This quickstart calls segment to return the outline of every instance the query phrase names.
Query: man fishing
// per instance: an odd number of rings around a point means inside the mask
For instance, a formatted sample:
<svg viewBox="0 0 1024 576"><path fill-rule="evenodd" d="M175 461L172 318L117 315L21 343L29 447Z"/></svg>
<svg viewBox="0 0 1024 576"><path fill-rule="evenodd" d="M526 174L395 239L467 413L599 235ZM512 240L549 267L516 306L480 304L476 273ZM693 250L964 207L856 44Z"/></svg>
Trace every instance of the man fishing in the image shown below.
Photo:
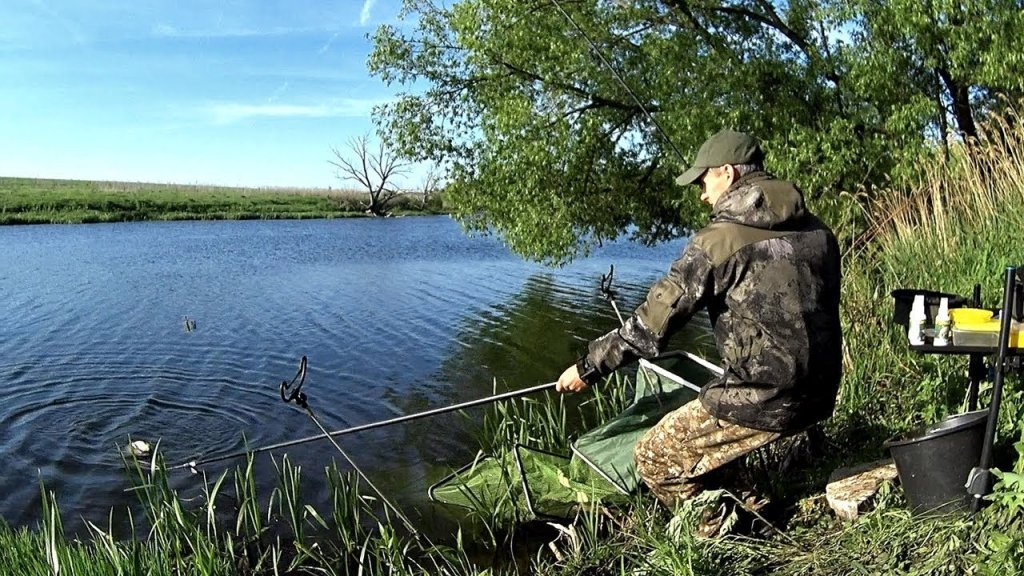
<svg viewBox="0 0 1024 576"><path fill-rule="evenodd" d="M724 373L704 386L697 399L668 414L642 437L633 450L638 473L658 499L669 507L696 494L710 483L712 472L758 448L832 416L841 375L840 256L834 233L805 207L803 195L794 184L775 178L764 170L762 148L751 135L724 129L703 142L691 167L675 180L681 186L701 185L700 199L713 207L710 224L694 234L666 276L653 285L646 298L622 326L589 343L587 353L563 372L555 388L562 392L578 392L639 357L655 357L670 338L700 309L708 310Z"/></svg>

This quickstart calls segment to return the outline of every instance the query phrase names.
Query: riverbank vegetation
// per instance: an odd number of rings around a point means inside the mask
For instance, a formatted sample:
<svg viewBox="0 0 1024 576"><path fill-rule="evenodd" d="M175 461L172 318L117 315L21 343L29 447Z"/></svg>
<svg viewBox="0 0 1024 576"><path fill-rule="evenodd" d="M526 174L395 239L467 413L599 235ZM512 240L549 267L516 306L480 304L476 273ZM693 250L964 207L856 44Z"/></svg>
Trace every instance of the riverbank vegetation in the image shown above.
<svg viewBox="0 0 1024 576"><path fill-rule="evenodd" d="M193 185L57 180L0 177L0 224L79 223L113 222L147 220L214 220L328 218L366 216L371 199L369 194L352 190L311 189L237 188ZM441 213L444 208L441 192L425 196L421 194L399 194L390 200L387 213L394 215Z"/></svg>
<svg viewBox="0 0 1024 576"><path fill-rule="evenodd" d="M1024 395L1017 378L1008 378L995 450L999 480L984 509L976 515L923 518L910 515L900 486L884 486L872 508L853 521L840 520L827 508L822 491L831 470L884 457L883 440L966 407L963 359L909 353L903 332L891 323L893 288L920 287L967 294L980 283L985 304L999 303L1003 266L1019 263L1019 232L1024 226L1024 124L1012 113L985 127L971 148L954 144L947 162L923 164L916 186L886 190L859 215L867 229L845 248L842 314L845 340L845 371L837 412L824 429L828 450L816 460L781 474L778 454L763 454L748 463L773 503L760 514L761 530L703 539L696 532L707 508L716 509L729 494L716 493L669 511L643 493L623 507L586 506L572 522L543 524L545 537L524 553L513 554L528 520L513 504L472 511L461 531L435 546L427 539L415 537L382 512L372 493L333 466L302 481L327 482L333 496L329 510L316 510L297 501L299 471L285 459L278 461L279 486L269 495L256 495L251 461L224 476L208 479L202 501L185 502L169 488L160 466L130 466L145 512L131 538L114 538L112 527L90 526L90 534L71 541L61 534L57 498L48 493L39 530L0 528L0 564L26 574L96 574L479 574L527 573L569 575L622 574L762 575L863 574L1012 574L1024 572ZM567 421L585 428L620 409L626 398L622 381L596 388L597 401L585 403L586 414L578 417L563 399L522 399L493 406L482 427L481 447L499 455L519 442L565 454L568 448ZM985 406L991 391L983 387L981 403Z"/></svg>
<svg viewBox="0 0 1024 576"><path fill-rule="evenodd" d="M832 470L885 457L884 440L966 408L964 360L908 351L905 333L892 324L892 289L927 288L968 295L977 283L988 307L1000 301L1004 265L1019 263L1024 214L1024 124L1013 106L1024 94L1024 20L1018 1L992 0L971 3L871 2L866 1L689 3L676 1L564 3L537 5L516 0L463 0L446 4L406 0L414 25L379 28L369 66L386 82L415 84L416 90L381 108L380 126L402 156L445 167L446 196L456 216L471 230L495 232L514 250L528 258L563 263L598 242L627 233L648 243L679 235L706 219L695 194L681 194L672 179L708 135L725 126L752 132L765 143L770 168L804 186L810 206L839 232L843 248L844 375L836 412L824 427L824 453L783 473L779 453L760 454L747 463L771 503L757 518L759 528L713 538L699 538L697 527L730 496L716 492L669 511L643 493L627 506L585 506L572 521L542 524L546 537L521 553L523 529L538 527L511 505L477 509L440 549L389 520L366 487L332 468L312 479L332 487L332 509L318 511L297 500L298 470L279 459L279 486L269 495L254 494L251 465L207 481L204 499L186 502L168 487L159 466L131 467L145 511L131 537L115 539L112 527L96 527L77 540L62 536L56 497L47 497L40 530L0 530L0 564L22 574L349 574L526 573L568 576L627 574L735 575L1024 574L1024 392L1015 374L1006 383L995 452L998 482L980 514L932 518L912 517L900 486L884 486L869 510L853 521L839 520L826 506L823 489ZM592 422L622 406L614 385L598 387L588 415L576 417L563 399L510 401L492 408L481 446L499 454L526 438L533 447L566 453L568 422ZM145 214L143 198L129 191L104 193L111 203ZM18 211L43 217L55 204L27 192ZM90 205L81 218L99 218L104 211ZM981 404L986 406L992 390L983 387Z"/></svg>
<svg viewBox="0 0 1024 576"><path fill-rule="evenodd" d="M377 111L380 131L402 154L441 168L454 215L471 229L497 231L514 251L533 259L562 262L603 240L626 234L653 243L699 225L705 216L695 193L681 197L673 181L707 137L725 127L750 132L763 142L769 169L799 183L821 211L846 193L866 201L912 181L918 164L944 156L946 142L977 137L983 120L1024 96L1024 14L1018 1L932 2L855 0L607 1L534 3L517 0L461 0L449 3L405 0L406 23L379 27L367 68L379 78L406 90Z"/></svg>

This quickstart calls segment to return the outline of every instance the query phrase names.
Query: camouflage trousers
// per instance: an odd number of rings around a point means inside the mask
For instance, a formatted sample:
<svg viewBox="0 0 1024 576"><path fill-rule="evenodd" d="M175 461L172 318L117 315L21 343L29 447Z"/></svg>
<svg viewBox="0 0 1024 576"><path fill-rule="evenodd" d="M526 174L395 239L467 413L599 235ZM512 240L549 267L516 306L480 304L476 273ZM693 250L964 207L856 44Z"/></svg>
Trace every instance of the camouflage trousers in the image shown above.
<svg viewBox="0 0 1024 576"><path fill-rule="evenodd" d="M706 411L698 400L694 400L667 415L638 441L634 450L634 459L639 475L659 500L670 507L697 494L713 481L716 473L729 463L756 449L780 438L782 434L755 430L720 420Z"/></svg>

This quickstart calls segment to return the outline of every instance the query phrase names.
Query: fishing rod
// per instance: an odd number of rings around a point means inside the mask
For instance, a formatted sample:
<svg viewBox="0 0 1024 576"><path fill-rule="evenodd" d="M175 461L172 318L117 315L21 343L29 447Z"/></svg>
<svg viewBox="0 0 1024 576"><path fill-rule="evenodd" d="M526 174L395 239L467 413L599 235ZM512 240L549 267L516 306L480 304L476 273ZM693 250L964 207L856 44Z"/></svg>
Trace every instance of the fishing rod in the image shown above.
<svg viewBox="0 0 1024 576"><path fill-rule="evenodd" d="M286 403L294 403L305 411L307 415L334 447L344 458L356 473L376 494L384 505L400 518L404 525L421 545L425 543L435 550L439 549L428 536L418 531L411 521L370 479L341 447L319 420L309 406L307 395L301 390L305 382L307 367L307 356L302 356L298 371L291 381L282 381L279 388L281 399ZM459 573L446 555L442 553L442 558L451 570L452 575ZM427 554L439 572L444 572L433 555ZM292 389L290 393L285 395L288 389Z"/></svg>
<svg viewBox="0 0 1024 576"><path fill-rule="evenodd" d="M612 284L614 271L614 266L610 265L608 274L602 274L600 282L600 292L604 298L610 303L616 314L621 325L625 324L616 302L617 292L612 288ZM697 355L684 350L680 350L672 353L681 355L701 366L712 373L718 376L722 376L724 372L723 368ZM655 371L661 371L664 369L652 364Z"/></svg>
<svg viewBox="0 0 1024 576"><path fill-rule="evenodd" d="M307 368L307 356L302 356L298 371L291 381L282 381L279 388L281 399L286 403L294 403L305 411L308 416L321 431L324 437L330 440L332 444L364 482L380 497L382 502L398 516L412 533L418 537L419 533L405 514L398 509L353 461L334 439L315 415L309 405L307 395L301 390L305 381ZM290 389L294 385L296 387L286 396L285 392Z"/></svg>
<svg viewBox="0 0 1024 576"><path fill-rule="evenodd" d="M614 272L614 265L610 265L608 274L602 274L600 281L600 291L602 295L612 306L621 325L625 323L616 302L617 292L612 289L612 284Z"/></svg>
<svg viewBox="0 0 1024 576"><path fill-rule="evenodd" d="M203 465L244 456L293 446L318 440L340 436L451 412L508 399L519 397L554 388L557 382L552 382L518 390L512 391L461 403L446 407L437 408L380 421L328 432L324 435L316 435L292 440L200 460L195 459L169 468L169 470L189 468L195 471L196 467Z"/></svg>
<svg viewBox="0 0 1024 576"><path fill-rule="evenodd" d="M684 165L688 162L670 137L638 97L618 71L604 55L595 42L560 4L559 0L551 0L555 7L587 42L592 50L599 59L612 74L637 105L643 113L651 122L655 128Z"/></svg>

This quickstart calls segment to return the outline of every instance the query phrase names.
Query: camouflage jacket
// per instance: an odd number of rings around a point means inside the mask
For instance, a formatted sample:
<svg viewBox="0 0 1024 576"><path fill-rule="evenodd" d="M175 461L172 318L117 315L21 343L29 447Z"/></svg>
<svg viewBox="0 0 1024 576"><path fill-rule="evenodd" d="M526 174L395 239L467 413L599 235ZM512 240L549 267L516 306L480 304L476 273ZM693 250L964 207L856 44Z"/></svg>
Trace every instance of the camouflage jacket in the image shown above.
<svg viewBox="0 0 1024 576"><path fill-rule="evenodd" d="M715 204L710 224L696 233L664 278L653 285L645 300L623 326L591 342L579 365L588 383L639 357L655 357L668 338L703 307L708 311L725 374L709 382L700 393L701 402L710 413L726 421L756 429L775 432L794 432L832 415L841 374L840 281L840 255L834 234L805 208L802 194L794 185L761 172L746 175L733 184Z"/></svg>

